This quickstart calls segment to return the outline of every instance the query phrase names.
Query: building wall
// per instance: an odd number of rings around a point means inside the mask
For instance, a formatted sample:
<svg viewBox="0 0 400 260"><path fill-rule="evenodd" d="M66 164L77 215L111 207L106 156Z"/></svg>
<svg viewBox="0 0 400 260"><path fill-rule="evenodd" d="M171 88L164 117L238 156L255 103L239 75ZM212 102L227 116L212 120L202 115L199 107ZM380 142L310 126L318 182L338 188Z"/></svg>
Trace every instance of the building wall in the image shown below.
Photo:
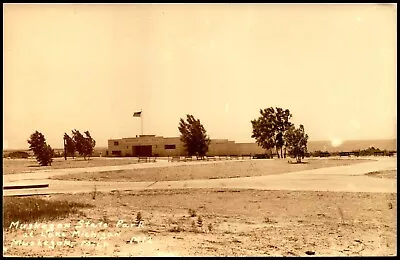
<svg viewBox="0 0 400 260"><path fill-rule="evenodd" d="M237 152L238 150L240 154L238 155L258 154L263 154L267 151L255 143L238 143L236 144Z"/></svg>
<svg viewBox="0 0 400 260"><path fill-rule="evenodd" d="M142 145L152 145L152 155L161 157L174 156L185 156L184 146L179 137L166 137L168 138L152 135L146 135L133 138L114 139L108 140L108 156L133 156L132 147ZM208 156L241 155L265 153L265 150L260 147L255 143L235 143L234 141L230 141L226 139L212 139L209 146ZM165 145L175 145L175 149L166 149ZM113 155L113 151L120 151L120 154L114 153Z"/></svg>
<svg viewBox="0 0 400 260"><path fill-rule="evenodd" d="M121 151L121 156L133 156L133 146L139 146L152 145L152 152L153 156L161 156L159 157L174 156L184 154L184 150L183 143L179 139L179 137L167 138L160 137L154 136L141 136L137 138L112 139L108 141L108 152L109 156L113 156L113 151ZM175 149L166 149L165 145L175 145Z"/></svg>

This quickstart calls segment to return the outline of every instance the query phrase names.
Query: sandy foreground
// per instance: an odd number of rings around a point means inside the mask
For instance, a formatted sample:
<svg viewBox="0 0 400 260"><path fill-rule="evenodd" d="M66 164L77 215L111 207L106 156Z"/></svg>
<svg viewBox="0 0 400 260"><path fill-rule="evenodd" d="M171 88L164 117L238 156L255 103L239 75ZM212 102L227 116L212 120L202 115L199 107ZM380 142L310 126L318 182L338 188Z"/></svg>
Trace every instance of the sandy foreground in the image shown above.
<svg viewBox="0 0 400 260"><path fill-rule="evenodd" d="M190 180L206 186L200 189L193 184L189 190L182 188L191 181L176 182L174 189L166 187L159 189L157 183L145 190L95 190L89 189L84 193L64 193L39 196L50 201L65 200L93 205L60 219L38 223L32 229L19 223L14 222L9 229L3 229L3 254L18 256L305 256L309 255L322 256L385 256L397 254L397 195L396 190L382 185L387 182L394 183L397 176L397 170L391 161L374 162L257 177L225 179L223 187L209 188L209 184L222 182L222 179ZM363 182L365 192L344 192L344 181ZM334 180L344 180L337 183L337 191L308 190L305 186L332 185ZM237 188L232 184L248 182L249 187L256 186L251 180L265 187L261 189L251 188ZM291 190L279 190L279 186L287 182L297 189ZM387 192L375 191L373 183L389 188ZM391 170L366 174L373 167ZM275 181L273 190L264 188ZM115 187L121 187L123 183L115 182ZM142 217L138 223L138 212ZM69 182L59 181L61 185ZM50 224L54 224L53 231Z"/></svg>
<svg viewBox="0 0 400 260"><path fill-rule="evenodd" d="M397 205L396 194L370 193L352 193L293 191L270 191L213 189L176 190L98 193L93 201L93 194L79 194L71 195L63 194L47 196L48 200L64 200L89 203L96 207L82 209L78 213L48 224L70 224L70 227L55 227L55 232L46 233L40 228L33 233L33 237L24 238L24 233L28 233L32 230L16 230L14 224L11 231L4 232L4 241L3 252L10 255L29 256L164 256L302 256L313 253L317 256L348 255L395 255L397 251L396 242L396 219ZM138 228L136 220L139 210L143 219ZM26 242L35 241L36 245L18 244L21 239ZM64 233L65 237L54 237L58 234ZM98 223L107 223L107 227ZM41 239L42 245L36 244ZM47 240L49 245L42 244Z"/></svg>

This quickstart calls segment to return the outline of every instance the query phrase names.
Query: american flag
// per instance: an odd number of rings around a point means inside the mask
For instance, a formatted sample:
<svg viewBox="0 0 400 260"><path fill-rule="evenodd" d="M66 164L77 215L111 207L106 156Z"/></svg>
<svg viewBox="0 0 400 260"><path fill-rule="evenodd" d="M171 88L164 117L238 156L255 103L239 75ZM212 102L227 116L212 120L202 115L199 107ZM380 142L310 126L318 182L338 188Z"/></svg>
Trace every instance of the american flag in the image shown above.
<svg viewBox="0 0 400 260"><path fill-rule="evenodd" d="M142 111L138 112L134 112L133 117L141 117L141 115Z"/></svg>

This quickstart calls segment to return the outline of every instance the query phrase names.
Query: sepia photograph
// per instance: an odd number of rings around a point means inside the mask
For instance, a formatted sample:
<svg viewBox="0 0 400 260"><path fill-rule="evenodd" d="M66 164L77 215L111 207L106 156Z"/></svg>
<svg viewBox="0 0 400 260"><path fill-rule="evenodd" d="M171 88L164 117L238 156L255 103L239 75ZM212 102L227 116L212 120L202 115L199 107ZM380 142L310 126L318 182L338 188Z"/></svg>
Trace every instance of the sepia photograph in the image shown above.
<svg viewBox="0 0 400 260"><path fill-rule="evenodd" d="M397 4L246 4L242 3L122 4L54 4L3 4L3 257L31 257L242 256L305 257L332 256L397 256Z"/></svg>

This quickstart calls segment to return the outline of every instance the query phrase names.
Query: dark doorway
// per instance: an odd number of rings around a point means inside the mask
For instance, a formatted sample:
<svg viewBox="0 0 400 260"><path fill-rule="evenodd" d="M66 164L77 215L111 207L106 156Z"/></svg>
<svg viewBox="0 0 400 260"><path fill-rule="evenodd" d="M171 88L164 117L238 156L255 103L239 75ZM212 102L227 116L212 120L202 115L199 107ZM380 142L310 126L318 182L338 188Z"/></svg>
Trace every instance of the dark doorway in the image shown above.
<svg viewBox="0 0 400 260"><path fill-rule="evenodd" d="M143 146L132 146L132 149L133 157L151 157L152 155L152 146L150 145L147 145Z"/></svg>

